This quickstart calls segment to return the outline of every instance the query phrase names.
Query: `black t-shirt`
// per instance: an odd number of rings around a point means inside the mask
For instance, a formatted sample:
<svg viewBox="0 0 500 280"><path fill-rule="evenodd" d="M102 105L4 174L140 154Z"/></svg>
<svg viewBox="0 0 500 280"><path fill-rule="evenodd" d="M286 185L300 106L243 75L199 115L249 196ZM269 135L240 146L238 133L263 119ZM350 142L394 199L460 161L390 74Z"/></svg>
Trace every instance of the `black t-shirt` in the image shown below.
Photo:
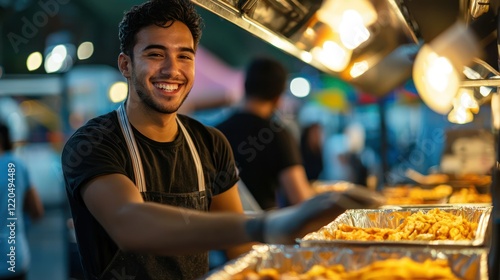
<svg viewBox="0 0 500 280"><path fill-rule="evenodd" d="M86 207L80 193L81 187L97 176L119 173L124 175L135 181L133 168L125 139L118 122L117 113L113 111L105 115L93 119L75 132L67 142L62 153L62 164L67 193L76 229L76 236L84 270L94 275L99 275L110 261L118 249L116 245ZM141 157L147 190L162 193L185 193L198 191L198 184L195 165L188 145L183 134L179 130L179 134L173 142L164 143L156 142L146 137L134 128L132 128ZM213 196L224 192L230 188L239 180L231 149L226 139L218 130L206 126L187 116L178 115L179 119L186 128L194 143L202 163L207 191L208 204Z"/></svg>
<svg viewBox="0 0 500 280"><path fill-rule="evenodd" d="M278 175L284 169L295 165L302 164L298 142L278 119L263 119L257 116L247 112L237 112L216 127L227 137L231 145L238 168L240 172L240 177L261 207L264 209L268 209L276 207L276 193L279 189L279 182Z"/></svg>

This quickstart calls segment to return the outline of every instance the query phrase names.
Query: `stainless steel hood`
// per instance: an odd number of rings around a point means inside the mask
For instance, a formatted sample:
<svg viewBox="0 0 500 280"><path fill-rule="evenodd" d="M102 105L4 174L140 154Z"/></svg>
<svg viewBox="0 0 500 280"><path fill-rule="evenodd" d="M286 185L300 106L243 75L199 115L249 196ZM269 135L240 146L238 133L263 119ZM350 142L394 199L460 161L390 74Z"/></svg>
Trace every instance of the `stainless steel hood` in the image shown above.
<svg viewBox="0 0 500 280"><path fill-rule="evenodd" d="M376 20L369 28L369 32L374 35L353 50L348 64L342 69L332 68L328 57L321 56L314 52L316 46L324 42L325 38L331 35L324 18L330 14L321 13L327 0L192 0L195 4L227 20L280 49L298 58L324 72L340 78L356 87L361 91L377 96L383 96L406 81L411 77L414 58L420 47L421 43L430 40L458 19L470 24L492 9L493 4L486 0L479 1L457 0L421 0L417 1L407 0L369 0L378 16ZM491 39L483 44L491 44L492 31L495 31L493 41L496 37L496 26L481 36ZM497 51L494 55L495 62L498 55ZM483 26L477 30L485 30Z"/></svg>

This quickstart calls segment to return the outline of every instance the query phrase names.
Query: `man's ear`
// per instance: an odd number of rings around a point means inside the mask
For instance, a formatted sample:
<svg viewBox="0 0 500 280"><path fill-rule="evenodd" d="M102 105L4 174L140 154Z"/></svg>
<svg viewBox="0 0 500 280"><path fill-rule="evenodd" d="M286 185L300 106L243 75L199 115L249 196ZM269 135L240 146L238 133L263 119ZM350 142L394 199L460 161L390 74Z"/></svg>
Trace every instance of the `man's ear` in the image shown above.
<svg viewBox="0 0 500 280"><path fill-rule="evenodd" d="M125 78L130 78L131 74L130 76L132 64L131 57L123 53L120 53L118 59L118 67L120 71Z"/></svg>

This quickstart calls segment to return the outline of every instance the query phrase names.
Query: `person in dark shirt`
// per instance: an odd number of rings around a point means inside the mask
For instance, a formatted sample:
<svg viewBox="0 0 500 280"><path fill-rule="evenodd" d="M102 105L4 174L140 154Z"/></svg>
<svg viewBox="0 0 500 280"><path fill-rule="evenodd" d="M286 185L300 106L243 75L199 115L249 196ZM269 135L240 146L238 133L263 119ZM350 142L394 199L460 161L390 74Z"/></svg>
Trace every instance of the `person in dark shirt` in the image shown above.
<svg viewBox="0 0 500 280"><path fill-rule="evenodd" d="M322 148L323 136L323 129L320 123L313 123L306 126L301 132L300 145L301 152L307 177L310 182L313 181L318 180L323 169L323 152Z"/></svg>
<svg viewBox="0 0 500 280"><path fill-rule="evenodd" d="M240 173L241 179L262 209L267 210L299 203L313 196L313 191L308 182L302 161L298 142L275 113L285 89L288 73L284 66L276 60L266 57L257 57L250 62L246 70L245 83L245 99L241 109L216 126L227 138L232 148Z"/></svg>

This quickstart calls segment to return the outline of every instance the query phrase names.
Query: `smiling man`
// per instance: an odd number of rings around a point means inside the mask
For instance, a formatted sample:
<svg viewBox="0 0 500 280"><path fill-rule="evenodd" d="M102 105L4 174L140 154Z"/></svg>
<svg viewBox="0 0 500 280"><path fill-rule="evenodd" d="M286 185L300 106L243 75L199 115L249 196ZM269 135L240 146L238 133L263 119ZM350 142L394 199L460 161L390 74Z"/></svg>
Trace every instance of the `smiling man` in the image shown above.
<svg viewBox="0 0 500 280"><path fill-rule="evenodd" d="M72 213L80 256L86 279L196 279L208 272L208 249L226 249L229 257L233 257L249 249L250 242L293 243L295 238L320 227L348 208L366 207L374 202L370 196L329 194L318 196L296 207L248 218L243 213L236 184L239 179L231 148L223 135L216 128L208 127L189 117L176 113L193 87L196 49L201 35L201 20L190 0L153 0L134 7L126 13L119 27L121 50L118 60L118 68L128 81L129 95L125 103L116 110L92 119L74 133L66 143L62 156L63 172Z"/></svg>

